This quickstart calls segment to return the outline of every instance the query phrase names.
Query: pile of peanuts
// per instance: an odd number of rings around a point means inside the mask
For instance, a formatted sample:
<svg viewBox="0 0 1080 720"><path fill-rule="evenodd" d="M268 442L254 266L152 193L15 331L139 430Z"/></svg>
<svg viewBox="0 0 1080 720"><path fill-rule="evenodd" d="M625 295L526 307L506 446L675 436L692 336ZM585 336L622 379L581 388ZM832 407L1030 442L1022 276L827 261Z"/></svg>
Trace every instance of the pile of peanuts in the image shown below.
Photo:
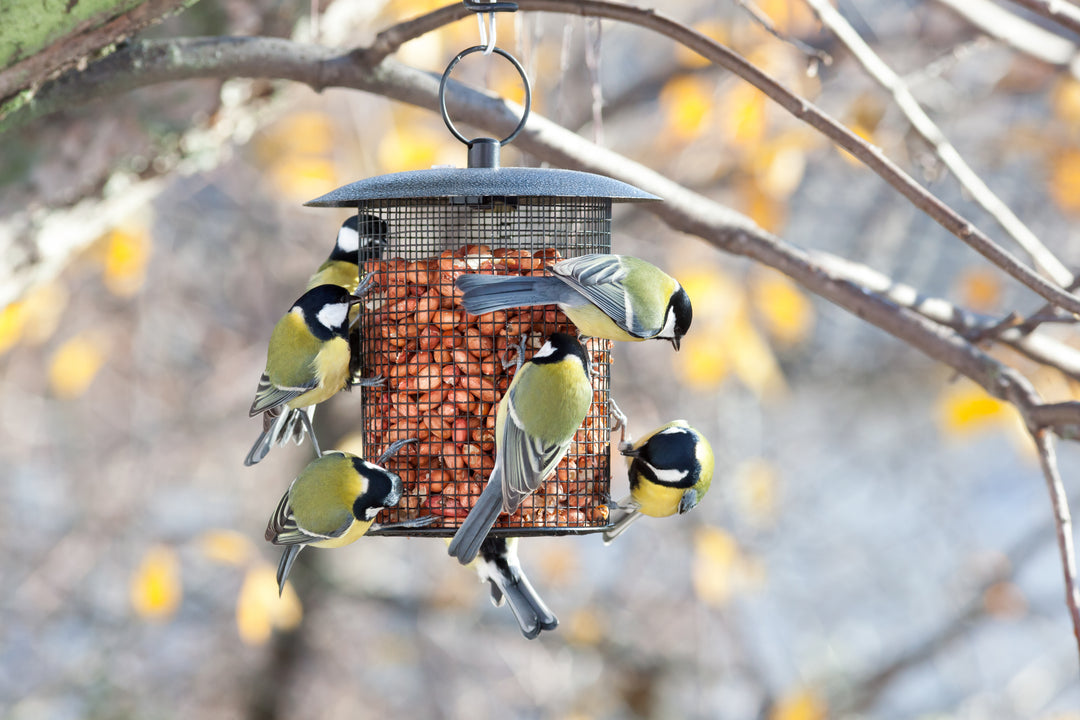
<svg viewBox="0 0 1080 720"><path fill-rule="evenodd" d="M563 259L553 248L536 252L469 245L426 259L411 261L399 258L366 262L363 271L374 275L375 283L363 306L360 349L365 377L381 375L387 380L382 388L364 389L364 447L380 451L399 439L417 438L385 466L401 476L405 490L398 506L384 513L379 522L392 523L432 513L441 519L433 528L458 528L482 491L494 466L496 409L517 368L519 350L524 349L522 361L527 361L553 331L577 334L574 325L554 306L516 309L470 317L461 307L454 280L463 273L546 275L546 266ZM584 528L604 526L608 518L609 440L607 399L610 341L590 338L587 348L593 363L594 402L567 455L554 472L513 516L502 515L496 527L529 528Z"/></svg>

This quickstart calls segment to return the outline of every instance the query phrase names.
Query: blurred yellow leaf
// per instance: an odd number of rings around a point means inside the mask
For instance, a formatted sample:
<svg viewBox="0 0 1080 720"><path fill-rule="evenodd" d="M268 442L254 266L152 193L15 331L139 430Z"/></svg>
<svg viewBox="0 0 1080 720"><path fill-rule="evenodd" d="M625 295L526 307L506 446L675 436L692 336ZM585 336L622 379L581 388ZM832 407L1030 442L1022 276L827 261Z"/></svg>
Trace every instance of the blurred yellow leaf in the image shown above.
<svg viewBox="0 0 1080 720"><path fill-rule="evenodd" d="M726 340L725 349L730 359L733 371L740 380L759 397L768 397L787 391L786 383L778 362L768 343L750 320L745 308L732 318Z"/></svg>
<svg viewBox="0 0 1080 720"><path fill-rule="evenodd" d="M786 203L762 191L755 179L749 179L739 185L742 209L757 225L770 232L777 233L781 231L786 220Z"/></svg>
<svg viewBox="0 0 1080 720"><path fill-rule="evenodd" d="M700 78L688 75L676 75L665 83L659 94L659 103L664 116L664 128L678 139L687 140L695 138L707 127L715 92L715 85Z"/></svg>
<svg viewBox="0 0 1080 720"><path fill-rule="evenodd" d="M789 0L760 0L757 4L760 9L772 22L779 32L790 35L799 36L817 29L817 21L809 6L805 3Z"/></svg>
<svg viewBox="0 0 1080 720"><path fill-rule="evenodd" d="M761 191L773 198L786 199L799 187L804 174L806 163L806 151L810 145L803 133L789 132L778 138L760 144L749 157L749 169Z"/></svg>
<svg viewBox="0 0 1080 720"><path fill-rule="evenodd" d="M765 95L754 87L743 82L731 87L720 105L723 109L723 122L726 134L733 145L742 148L750 148L763 141L767 127L767 105Z"/></svg>
<svg viewBox="0 0 1080 720"><path fill-rule="evenodd" d="M712 64L711 61L680 43L675 45L674 56L677 63L682 66L689 69L697 69L706 67ZM726 24L713 20L708 20L693 24L692 29L721 44L727 45L729 41L729 32Z"/></svg>
<svg viewBox="0 0 1080 720"><path fill-rule="evenodd" d="M88 332L84 332L64 342L53 355L48 368L49 386L54 395L61 399L71 399L81 396L93 381L105 360L105 354L102 341L99 337Z"/></svg>
<svg viewBox="0 0 1080 720"><path fill-rule="evenodd" d="M1080 126L1080 81L1066 76L1056 87L1053 94L1053 108L1055 116L1073 128Z"/></svg>
<svg viewBox="0 0 1080 720"><path fill-rule="evenodd" d="M270 168L270 175L276 188L290 200L305 201L326 193L335 188L339 183L336 169L332 161L322 157L302 155L282 155Z"/></svg>
<svg viewBox="0 0 1080 720"><path fill-rule="evenodd" d="M138 615L146 620L157 621L165 620L172 616L180 605L182 595L180 563L176 552L170 547L163 545L154 545L147 550L131 578L129 586L129 595L132 606Z"/></svg>
<svg viewBox="0 0 1080 720"><path fill-rule="evenodd" d="M25 323L25 310L23 301L16 301L9 304L0 311L0 354L7 352L20 341Z"/></svg>
<svg viewBox="0 0 1080 720"><path fill-rule="evenodd" d="M59 282L46 282L30 290L22 301L24 321L22 341L31 345L40 345L49 339L56 331L68 303L68 292Z"/></svg>
<svg viewBox="0 0 1080 720"><path fill-rule="evenodd" d="M276 576L276 569L271 565L261 562L245 575L237 601L236 610L236 619L239 636L246 644L258 646L266 643L274 630L291 630L298 626L302 618L302 609L299 599L290 583L287 581L279 598Z"/></svg>
<svg viewBox="0 0 1080 720"><path fill-rule="evenodd" d="M959 289L962 303L971 309L980 312L990 312L996 308L1001 298L1002 286L1000 278L996 272L983 268L973 268L962 271L958 280Z"/></svg>
<svg viewBox="0 0 1080 720"><path fill-rule="evenodd" d="M964 380L945 388L939 400L939 424L950 436L963 435L998 427L1006 427L1015 422L1014 412L1009 405L988 395L982 388L972 382Z"/></svg>
<svg viewBox="0 0 1080 720"><path fill-rule="evenodd" d="M460 146L444 129L439 130L417 122L403 126L399 124L384 136L379 144L377 155L380 166L384 171L389 173L432 168L436 164L444 164L439 160L447 154L451 141L456 146L457 154L461 157Z"/></svg>
<svg viewBox="0 0 1080 720"><path fill-rule="evenodd" d="M681 350L672 360L679 375L690 386L701 389L712 389L718 387L729 374L731 367L724 347L727 337L729 321L743 302L741 289L720 267L711 265L699 265L676 273L680 282L696 307L712 309L708 314L701 313L695 318L694 331L684 338Z"/></svg>
<svg viewBox="0 0 1080 720"><path fill-rule="evenodd" d="M1067 148L1053 154L1050 159L1050 169L1049 188L1051 195L1062 210L1069 212L1080 212L1080 148Z"/></svg>
<svg viewBox="0 0 1080 720"><path fill-rule="evenodd" d="M262 164L269 166L274 164L284 155L330 156L334 146L334 127L332 119L323 113L315 112L298 112L286 116L272 125L257 137L255 144L256 155Z"/></svg>
<svg viewBox="0 0 1080 720"><path fill-rule="evenodd" d="M693 586L698 597L704 602L715 607L721 607L727 604L734 592L734 577L740 552L733 537L725 531L717 527L706 526L697 530L694 537Z"/></svg>
<svg viewBox="0 0 1080 720"><path fill-rule="evenodd" d="M106 288L115 295L122 297L130 297L139 291L143 285L151 247L150 237L144 228L116 228L109 232L104 240L103 275Z"/></svg>
<svg viewBox="0 0 1080 720"><path fill-rule="evenodd" d="M797 688L787 693L777 700L769 715L769 720L825 720L828 716L828 709L824 699L812 690L807 688Z"/></svg>
<svg viewBox="0 0 1080 720"><path fill-rule="evenodd" d="M740 514L753 523L759 524L773 520L776 513L778 490L778 478L776 468L766 460L759 458L754 458L743 462L736 468L733 479L736 500Z"/></svg>
<svg viewBox="0 0 1080 720"><path fill-rule="evenodd" d="M807 297L796 284L779 272L767 271L754 275L750 285L751 298L756 312L763 321L766 329L772 337L787 345L793 345L803 341L813 328L815 318L813 306Z"/></svg>
<svg viewBox="0 0 1080 720"><path fill-rule="evenodd" d="M254 549L250 540L244 535L238 532L230 530L209 530L200 535L197 542L200 550L208 558L216 562L229 565L238 566L245 564L251 557Z"/></svg>

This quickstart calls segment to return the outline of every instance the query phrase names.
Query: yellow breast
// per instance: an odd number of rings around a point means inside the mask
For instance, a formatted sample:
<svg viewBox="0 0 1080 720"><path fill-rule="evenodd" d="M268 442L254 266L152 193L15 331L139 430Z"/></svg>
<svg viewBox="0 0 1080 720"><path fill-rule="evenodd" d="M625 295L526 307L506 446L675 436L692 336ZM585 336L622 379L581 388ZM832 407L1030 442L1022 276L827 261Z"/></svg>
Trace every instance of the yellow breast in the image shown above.
<svg viewBox="0 0 1080 720"><path fill-rule="evenodd" d="M313 361L315 376L319 380L319 385L289 402L287 407L294 409L306 407L320 403L330 398L344 387L349 377L349 366L351 353L348 341L342 338L335 338L325 343Z"/></svg>
<svg viewBox="0 0 1080 720"><path fill-rule="evenodd" d="M316 547L329 548L341 547L353 543L365 534L370 528L374 521L354 521L347 532L340 537L321 541L311 544Z"/></svg>
<svg viewBox="0 0 1080 720"><path fill-rule="evenodd" d="M580 306L572 307L563 305L559 306L583 335L621 341L641 341L642 339L631 335L614 323L606 314L593 304L587 303Z"/></svg>
<svg viewBox="0 0 1080 720"><path fill-rule="evenodd" d="M640 510L643 514L654 517L666 517L677 513L682 496L686 489L668 487L653 483L641 478L639 484L632 492L633 499L640 504Z"/></svg>

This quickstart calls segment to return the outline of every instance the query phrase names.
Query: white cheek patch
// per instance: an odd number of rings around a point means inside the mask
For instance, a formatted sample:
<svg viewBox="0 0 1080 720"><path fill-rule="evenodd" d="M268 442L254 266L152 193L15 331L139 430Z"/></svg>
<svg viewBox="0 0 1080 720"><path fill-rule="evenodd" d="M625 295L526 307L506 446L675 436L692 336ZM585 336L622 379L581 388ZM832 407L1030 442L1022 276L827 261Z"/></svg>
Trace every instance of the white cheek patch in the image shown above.
<svg viewBox="0 0 1080 720"><path fill-rule="evenodd" d="M317 315L317 320L324 326L331 329L341 327L348 315L349 307L347 303L332 303L324 306L320 309Z"/></svg>
<svg viewBox="0 0 1080 720"><path fill-rule="evenodd" d="M354 253L359 251L359 235L357 231L352 228L344 225L339 231L337 239L337 246L342 250L348 253Z"/></svg>
<svg viewBox="0 0 1080 720"><path fill-rule="evenodd" d="M676 485L683 481L689 474L689 470L663 469L659 469L649 465L655 476L658 482L667 485Z"/></svg>
<svg viewBox="0 0 1080 720"><path fill-rule="evenodd" d="M553 345L549 342L545 342L545 344L533 355L533 359L547 357L555 354L555 349Z"/></svg>
<svg viewBox="0 0 1080 720"><path fill-rule="evenodd" d="M676 320L674 308L669 306L666 315L664 325L657 337L669 339L675 337L675 331L674 327Z"/></svg>

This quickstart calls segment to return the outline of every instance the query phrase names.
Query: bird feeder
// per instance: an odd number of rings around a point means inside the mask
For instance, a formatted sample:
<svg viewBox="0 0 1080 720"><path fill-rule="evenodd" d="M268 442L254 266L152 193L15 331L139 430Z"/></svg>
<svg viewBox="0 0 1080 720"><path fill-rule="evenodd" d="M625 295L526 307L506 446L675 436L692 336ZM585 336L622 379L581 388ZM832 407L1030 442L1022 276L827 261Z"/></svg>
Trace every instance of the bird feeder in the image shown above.
<svg viewBox="0 0 1080 720"><path fill-rule="evenodd" d="M485 49L480 45L463 51L446 67L439 93L442 116L450 132L468 146L468 168L438 168L376 176L347 185L306 204L315 207L355 207L360 215L373 215L390 227L381 258L363 262L360 272L373 274L375 283L361 306L357 344L363 376L386 378L382 387L364 388L360 412L365 455L375 457L397 439L416 438L385 465L403 478L404 494L398 505L379 516L383 525L432 514L440 519L428 527L375 530L373 534L451 536L483 491L494 465L496 407L513 376L518 360L527 361L552 332L578 333L557 306L523 308L470 317L461 307L455 279L465 273L520 275L550 274L548 267L559 260L591 253L610 253L612 202L634 202L660 199L627 184L594 174L556 169L499 167L499 148L514 139L528 119L531 96L528 80L518 61L497 46L493 51L513 63L526 87L525 111L517 128L505 139L466 139L451 123L444 101L446 81L455 65L466 55ZM592 338L585 345L592 362L593 403L567 454L554 472L513 516L501 516L492 531L495 536L558 535L597 532L607 527L610 496L610 341Z"/></svg>

